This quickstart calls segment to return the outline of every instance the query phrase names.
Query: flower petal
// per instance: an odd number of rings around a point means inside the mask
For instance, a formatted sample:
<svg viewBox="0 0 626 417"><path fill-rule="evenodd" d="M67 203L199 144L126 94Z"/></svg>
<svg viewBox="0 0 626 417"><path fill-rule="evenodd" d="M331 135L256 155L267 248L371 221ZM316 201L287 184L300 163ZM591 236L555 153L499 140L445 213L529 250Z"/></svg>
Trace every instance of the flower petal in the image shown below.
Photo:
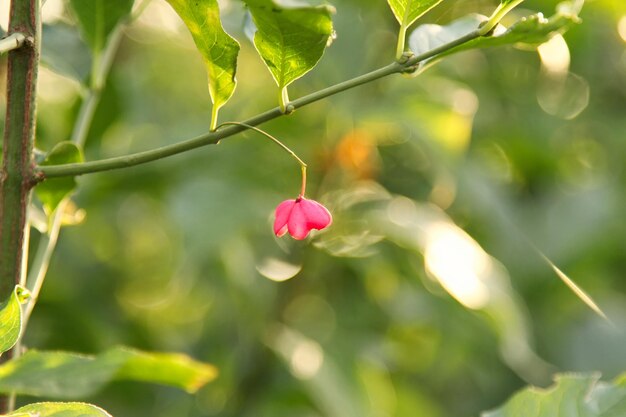
<svg viewBox="0 0 626 417"><path fill-rule="evenodd" d="M307 228L320 230L325 228L332 223L332 217L329 211L321 204L313 200L302 199L299 204L303 212L307 222Z"/></svg>
<svg viewBox="0 0 626 417"><path fill-rule="evenodd" d="M296 200L285 200L278 205L275 211L275 219L273 228L275 233L278 237L282 236L286 233L287 229L287 224L292 210L296 203Z"/></svg>
<svg viewBox="0 0 626 417"><path fill-rule="evenodd" d="M295 200L286 200L280 203L276 208L274 225L274 232L279 238L288 232L294 239L301 240L306 238L312 229L322 230L332 223L332 217L329 211L321 204L313 200L308 200L302 197Z"/></svg>
<svg viewBox="0 0 626 417"><path fill-rule="evenodd" d="M301 200L297 201L292 210L288 222L288 229L290 234L294 239L298 240L302 240L306 238L309 233L311 229L307 224L307 220L305 214L302 209Z"/></svg>
<svg viewBox="0 0 626 417"><path fill-rule="evenodd" d="M286 223L282 228L277 231L275 231L275 235L278 237L282 237L283 236L287 233L288 229L288 225Z"/></svg>

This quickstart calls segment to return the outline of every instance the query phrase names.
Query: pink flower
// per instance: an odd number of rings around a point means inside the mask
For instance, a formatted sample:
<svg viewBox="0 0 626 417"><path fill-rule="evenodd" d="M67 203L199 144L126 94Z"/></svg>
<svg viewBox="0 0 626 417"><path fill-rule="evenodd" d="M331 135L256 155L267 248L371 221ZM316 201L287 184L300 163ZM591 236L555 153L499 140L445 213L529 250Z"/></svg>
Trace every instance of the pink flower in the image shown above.
<svg viewBox="0 0 626 417"><path fill-rule="evenodd" d="M299 196L298 198L284 201L277 206L274 227L275 236L281 237L288 232L294 238L298 240L304 240L312 229L320 230L329 226L332 222L332 217L329 211L321 204L313 200L309 200Z"/></svg>

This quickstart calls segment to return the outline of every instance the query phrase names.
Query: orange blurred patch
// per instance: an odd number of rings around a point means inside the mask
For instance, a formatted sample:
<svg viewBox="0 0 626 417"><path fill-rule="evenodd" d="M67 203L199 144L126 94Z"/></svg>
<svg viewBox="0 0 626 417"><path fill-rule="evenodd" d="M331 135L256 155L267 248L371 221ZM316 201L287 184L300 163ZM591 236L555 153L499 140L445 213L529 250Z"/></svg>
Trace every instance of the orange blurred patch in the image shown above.
<svg viewBox="0 0 626 417"><path fill-rule="evenodd" d="M338 164L341 168L359 179L370 179L374 177L378 169L376 142L374 137L366 131L360 130L353 130L345 135L341 140L335 149L335 157Z"/></svg>

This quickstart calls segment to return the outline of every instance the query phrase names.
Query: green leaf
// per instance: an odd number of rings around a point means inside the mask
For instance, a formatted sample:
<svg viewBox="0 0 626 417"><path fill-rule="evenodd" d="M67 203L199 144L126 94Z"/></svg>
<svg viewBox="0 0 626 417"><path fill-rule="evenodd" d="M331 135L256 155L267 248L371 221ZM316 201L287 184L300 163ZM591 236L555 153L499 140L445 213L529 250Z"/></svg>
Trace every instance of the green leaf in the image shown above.
<svg viewBox="0 0 626 417"><path fill-rule="evenodd" d="M16 344L21 332L22 314L22 310L21 305L27 300L30 295L28 290L21 286L16 285L9 299L0 305L0 354L9 350Z"/></svg>
<svg viewBox="0 0 626 417"><path fill-rule="evenodd" d="M90 404L73 402L69 403L53 402L42 402L27 405L16 410L7 415L7 417L62 417L111 417L110 414L98 407Z"/></svg>
<svg viewBox="0 0 626 417"><path fill-rule="evenodd" d="M132 355L128 355L127 361L118 372L117 378L121 379L156 383L178 387L192 393L195 392L208 382L216 377L217 373L216 369L212 366L198 362L185 355L176 353L149 353L132 350Z"/></svg>
<svg viewBox="0 0 626 417"><path fill-rule="evenodd" d="M217 0L167 0L188 28L198 49L203 57L207 69L209 81L209 90L213 105L212 129L216 128L217 112L232 96L236 86L236 77L237 58L240 48L239 43L224 31L221 22L219 8Z"/></svg>
<svg viewBox="0 0 626 417"><path fill-rule="evenodd" d="M257 29L254 38L254 43L256 48L272 75L281 90L297 79L309 72L320 60L333 33L331 14L333 9L327 6L290 8L283 8L268 0L246 0Z"/></svg>
<svg viewBox="0 0 626 417"><path fill-rule="evenodd" d="M120 21L123 18L129 14L132 8L133 0L70 0L70 5L76 17L82 35L94 53L98 53L104 48L108 37Z"/></svg>
<svg viewBox="0 0 626 417"><path fill-rule="evenodd" d="M392 10L394 15L402 27L408 27L424 14L431 9L440 3L443 0L388 0L388 3Z"/></svg>
<svg viewBox="0 0 626 417"><path fill-rule="evenodd" d="M573 417L618 417L626 415L626 375L617 380L613 383L599 382L599 375L587 375L566 374L555 377L556 384L547 389L529 387L517 393L501 408L488 412L483 413L481 417L558 417L562 416Z"/></svg>
<svg viewBox="0 0 626 417"><path fill-rule="evenodd" d="M440 57L471 49L511 45L537 46L547 41L555 35L563 33L576 24L580 23L580 18L567 7L568 3L563 3L552 17L546 18L540 13L523 18L507 29L501 25L496 26L492 36L484 36L458 46L439 55ZM411 50L417 55L447 43L469 33L478 28L480 24L488 20L485 16L475 14L461 18L445 26L441 26L432 24L419 26L410 36L409 43Z"/></svg>
<svg viewBox="0 0 626 417"><path fill-rule="evenodd" d="M60 178L55 178L46 180L38 185L35 189L35 193L42 202L45 210L49 214L53 212L61 201L75 189L77 184L74 177L64 177ZM81 150L72 142L66 141L57 144L47 155L45 159L40 165L59 165L82 162L83 158Z"/></svg>
<svg viewBox="0 0 626 417"><path fill-rule="evenodd" d="M521 44L529 46L537 46L549 40L556 34L562 34L581 21L577 15L563 12L561 8L552 17L546 18L540 13L525 17L514 24L507 30L501 31L495 35L477 39L465 45L460 46L456 49L468 49L508 45Z"/></svg>
<svg viewBox="0 0 626 417"><path fill-rule="evenodd" d="M41 54L42 64L57 73L82 82L86 79L91 68L91 56L88 48L78 35L77 31L69 25L62 23L56 23L52 25L44 24L42 30L42 47Z"/></svg>
<svg viewBox="0 0 626 417"><path fill-rule="evenodd" d="M74 398L87 396L97 391L112 380L130 380L156 383L180 388L193 393L216 377L218 371L211 365L199 362L181 354L157 353L149 353L121 347L117 347L95 356L61 352L47 352L31 350L19 358L8 362L0 366L0 392L14 392L27 395L63 398Z"/></svg>

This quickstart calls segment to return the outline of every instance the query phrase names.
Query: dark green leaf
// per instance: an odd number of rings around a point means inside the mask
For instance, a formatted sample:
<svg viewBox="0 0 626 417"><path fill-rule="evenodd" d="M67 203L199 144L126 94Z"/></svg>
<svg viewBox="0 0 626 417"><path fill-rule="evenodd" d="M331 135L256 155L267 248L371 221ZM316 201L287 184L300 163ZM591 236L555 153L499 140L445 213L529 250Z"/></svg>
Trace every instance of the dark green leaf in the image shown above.
<svg viewBox="0 0 626 417"><path fill-rule="evenodd" d="M493 35L478 38L447 51L439 56L443 56L462 51L472 49L521 44L528 46L537 46L547 41L556 34L563 33L580 21L577 15L567 12L567 8L563 6L551 18L546 18L540 13L523 18L507 29L500 25L496 27ZM485 16L475 14L461 18L445 26L433 25L432 24L419 26L410 36L409 43L411 50L416 54L420 54L449 42L469 33L478 28L479 24L487 20Z"/></svg>
<svg viewBox="0 0 626 417"><path fill-rule="evenodd" d="M199 0L195 1L183 0L167 0L181 18L191 33L195 43L203 58L208 71L209 83L209 90L213 105L214 114L212 128L216 122L217 112L231 97L236 87L236 77L237 58L240 48L239 43L224 31L221 22L219 8L217 0Z"/></svg>
<svg viewBox="0 0 626 417"><path fill-rule="evenodd" d="M7 417L24 417L28 416L35 417L112 417L108 413L100 408L90 404L81 403L40 402L27 405L16 410L7 415Z"/></svg>
<svg viewBox="0 0 626 417"><path fill-rule="evenodd" d="M0 305L0 354L7 351L13 347L19 338L21 332L22 314L22 310L21 305L26 301L29 296L29 292L24 288L18 285L14 289L9 299Z"/></svg>
<svg viewBox="0 0 626 417"><path fill-rule="evenodd" d="M70 5L75 15L82 34L86 42L95 53L100 52L106 44L107 38L119 22L123 18L129 14L132 8L133 0L70 0Z"/></svg>
<svg viewBox="0 0 626 417"><path fill-rule="evenodd" d="M118 347L95 356L74 354L65 352L50 352L30 351L21 357L0 366L0 392L9 392L14 391L19 394L65 398L83 397L92 394L112 380L132 380L157 383L182 388L189 392L194 392L217 376L217 370L211 365L198 362L182 354L149 353Z"/></svg>
<svg viewBox="0 0 626 417"><path fill-rule="evenodd" d="M253 18L257 31L254 37L254 43L258 51L279 87L282 89L311 70L321 58L333 33L331 15L332 9L325 6L316 7L284 8L276 5L268 0L246 0Z"/></svg>
<svg viewBox="0 0 626 417"><path fill-rule="evenodd" d="M81 81L86 79L91 68L91 57L88 48L78 35L74 27L61 23L56 23L52 25L43 24L42 35L42 49L41 54L42 64L59 74Z"/></svg>
<svg viewBox="0 0 626 417"><path fill-rule="evenodd" d="M44 208L48 214L53 212L61 201L73 191L76 187L76 181L74 177L65 177L61 178L55 178L44 181L35 188L35 192L43 204ZM59 165L82 162L83 160L82 153L78 147L71 142L66 141L59 143L50 151L41 165Z"/></svg>
<svg viewBox="0 0 626 417"><path fill-rule="evenodd" d="M441 2L443 0L388 0L388 3L392 10L394 15L402 27L408 27L420 17Z"/></svg>
<svg viewBox="0 0 626 417"><path fill-rule="evenodd" d="M599 382L599 375L584 375L567 374L557 376L555 385L547 389L540 389L533 387L526 388L516 394L502 407L493 411L483 413L481 417L557 417L561 416L574 417L618 417L626 415L626 380L623 376L614 383Z"/></svg>

